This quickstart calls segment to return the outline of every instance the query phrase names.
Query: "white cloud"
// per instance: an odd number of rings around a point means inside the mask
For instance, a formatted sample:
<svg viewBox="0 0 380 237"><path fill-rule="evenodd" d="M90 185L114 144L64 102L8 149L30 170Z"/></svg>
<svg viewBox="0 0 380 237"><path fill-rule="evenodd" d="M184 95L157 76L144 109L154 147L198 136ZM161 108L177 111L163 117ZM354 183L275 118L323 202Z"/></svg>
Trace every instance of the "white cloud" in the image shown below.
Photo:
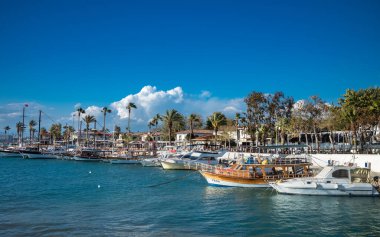
<svg viewBox="0 0 380 237"><path fill-rule="evenodd" d="M202 98L207 98L211 97L211 92L207 91L202 91L199 97Z"/></svg>
<svg viewBox="0 0 380 237"><path fill-rule="evenodd" d="M137 108L132 110L131 115L131 124L132 130L146 130L149 121L156 113L163 114L166 110L175 109L186 116L192 113L198 114L205 118L215 112L223 112L228 117L233 117L236 112L241 112L245 110L245 106L243 98L231 99L221 99L214 97L210 97L211 93L207 91L202 91L200 95L195 96L188 95L184 93L181 87L177 87L166 91L159 90L153 86L145 86L138 93L129 95L118 101L111 103L111 106L115 112L113 115L113 122L117 124L119 123L126 124L128 113L126 107L128 103L132 102L136 104Z"/></svg>
<svg viewBox="0 0 380 237"><path fill-rule="evenodd" d="M146 117L152 117L157 111L161 111L165 108L169 108L168 106L182 103L183 99L183 92L181 87L177 87L173 89L166 91L158 91L156 87L152 86L144 86L139 93L129 95L119 101L114 102L110 105L117 113L120 119L124 119L128 118L128 111L126 107L130 102L134 103L138 109L133 109L133 112L131 112L131 119L141 118Z"/></svg>
<svg viewBox="0 0 380 237"><path fill-rule="evenodd" d="M77 109L81 107L81 103L78 103L74 105L74 109Z"/></svg>
<svg viewBox="0 0 380 237"><path fill-rule="evenodd" d="M85 110L85 111L87 115L91 115L96 117L100 117L98 116L102 115L102 111L101 113L102 108L97 106L90 106L86 109Z"/></svg>

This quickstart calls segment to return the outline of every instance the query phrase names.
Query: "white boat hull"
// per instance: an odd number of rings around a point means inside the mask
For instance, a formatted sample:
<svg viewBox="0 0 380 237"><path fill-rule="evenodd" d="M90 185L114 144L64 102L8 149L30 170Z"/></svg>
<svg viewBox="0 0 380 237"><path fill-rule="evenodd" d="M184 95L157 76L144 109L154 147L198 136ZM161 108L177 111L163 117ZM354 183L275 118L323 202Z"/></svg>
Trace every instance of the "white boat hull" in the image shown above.
<svg viewBox="0 0 380 237"><path fill-rule="evenodd" d="M149 167L157 167L161 166L161 162L160 162L159 158L149 158L141 160L141 162L142 166Z"/></svg>
<svg viewBox="0 0 380 237"><path fill-rule="evenodd" d="M135 160L131 159L130 160L126 159L111 159L110 162L112 164L140 164L140 161L139 160Z"/></svg>
<svg viewBox="0 0 380 237"><path fill-rule="evenodd" d="M370 184L364 183L360 185L356 184L355 185L349 184L332 184L328 187L324 187L324 186L318 183L315 187L309 186L311 187L304 187L300 186L296 187L287 187L279 183L272 183L271 185L278 193L285 194L305 195L326 196L379 196L379 192Z"/></svg>
<svg viewBox="0 0 380 237"><path fill-rule="evenodd" d="M99 162L103 160L99 158L87 158L74 156L73 159L77 161L82 161L95 162Z"/></svg>
<svg viewBox="0 0 380 237"><path fill-rule="evenodd" d="M57 159L58 157L57 155L51 154L42 154L44 153L39 154L29 153L31 154L27 153L22 153L23 158L28 159Z"/></svg>

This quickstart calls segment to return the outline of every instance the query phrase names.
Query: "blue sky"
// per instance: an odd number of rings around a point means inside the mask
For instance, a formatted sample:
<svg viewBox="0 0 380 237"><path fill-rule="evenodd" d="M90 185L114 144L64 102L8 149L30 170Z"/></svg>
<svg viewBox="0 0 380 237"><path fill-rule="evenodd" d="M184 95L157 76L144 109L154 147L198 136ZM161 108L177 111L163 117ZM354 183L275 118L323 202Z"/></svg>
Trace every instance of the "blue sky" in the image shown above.
<svg viewBox="0 0 380 237"><path fill-rule="evenodd" d="M199 107L208 108L199 112L206 113L220 110L232 113L245 108L240 101L252 91L270 93L281 91L297 100L317 95L328 102L335 102L348 88L357 89L380 85L380 2L375 0L353 1L314 0L308 1L193 1L85 1L81 0L53 1L23 1L5 0L0 2L0 74L2 89L0 95L0 126L13 125L20 117L21 105L29 102L29 117L34 118L39 107L48 112L52 120L63 123L68 122L76 104L95 110L99 107L108 106L113 108L112 123L126 125L126 118L121 108L129 100L136 100L141 111L131 117L133 126L139 130L146 129L146 122L152 114L161 113L166 109L175 108L186 113L197 111ZM151 106L152 99L158 106Z"/></svg>

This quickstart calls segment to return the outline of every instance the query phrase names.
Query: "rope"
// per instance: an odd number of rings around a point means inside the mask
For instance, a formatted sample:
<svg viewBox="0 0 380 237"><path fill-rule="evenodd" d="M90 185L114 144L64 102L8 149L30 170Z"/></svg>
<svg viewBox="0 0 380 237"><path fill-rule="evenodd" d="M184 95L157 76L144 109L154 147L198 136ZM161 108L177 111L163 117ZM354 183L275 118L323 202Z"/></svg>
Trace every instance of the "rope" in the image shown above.
<svg viewBox="0 0 380 237"><path fill-rule="evenodd" d="M197 173L195 172L190 172L189 174L173 179L168 181L152 185L146 186L146 188L158 187L159 186L171 183L185 178L191 175L192 174Z"/></svg>

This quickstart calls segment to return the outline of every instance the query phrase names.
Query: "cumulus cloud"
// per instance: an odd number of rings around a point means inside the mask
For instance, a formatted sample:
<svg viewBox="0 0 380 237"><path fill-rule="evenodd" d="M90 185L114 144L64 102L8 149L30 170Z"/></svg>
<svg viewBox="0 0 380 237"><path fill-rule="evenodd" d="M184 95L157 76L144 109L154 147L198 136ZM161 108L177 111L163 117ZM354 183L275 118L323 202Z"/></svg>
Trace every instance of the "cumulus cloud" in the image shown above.
<svg viewBox="0 0 380 237"><path fill-rule="evenodd" d="M111 106L117 113L120 119L125 119L129 117L128 111L126 108L129 103L134 103L137 108L131 114L131 119L141 118L148 116L152 116L158 111L162 110L162 109L171 105L177 105L183 102L183 97L184 95L181 87L177 87L173 89L167 91L157 90L157 88L153 86L145 86L136 94L131 94L120 100L112 103Z"/></svg>
<svg viewBox="0 0 380 237"><path fill-rule="evenodd" d="M154 86L145 86L138 93L128 95L120 100L110 104L115 113L113 113L113 123L125 123L129 117L126 107L130 102L134 103L138 108L131 111L131 128L139 128L139 130L145 130L150 119L157 113L164 114L166 110L175 109L186 116L192 113L199 114L205 118L215 112L221 112L230 117L233 116L237 112L241 112L245 110L245 106L243 98L229 99L220 99L215 97L211 97L211 93L207 91L202 91L198 96L191 96L186 94L181 87L176 87L167 91L159 90Z"/></svg>

